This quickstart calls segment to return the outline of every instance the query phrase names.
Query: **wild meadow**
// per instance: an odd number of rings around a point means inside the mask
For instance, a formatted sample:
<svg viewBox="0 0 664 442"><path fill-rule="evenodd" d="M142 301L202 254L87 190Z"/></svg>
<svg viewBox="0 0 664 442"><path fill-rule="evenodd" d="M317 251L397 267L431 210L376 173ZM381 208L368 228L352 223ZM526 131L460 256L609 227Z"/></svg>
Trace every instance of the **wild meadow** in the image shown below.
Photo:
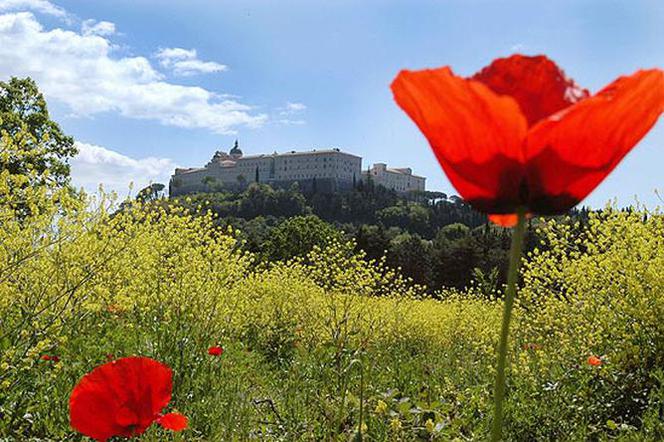
<svg viewBox="0 0 664 442"><path fill-rule="evenodd" d="M476 288L438 291L434 296L379 261L369 259L352 244L337 240L291 260L265 264L241 248L239 232L217 226L212 214L201 216L175 206L125 204L121 208L105 197L95 199L63 189L24 185L38 175L0 171L0 436L4 440L86 440L69 426L69 397L76 383L93 368L108 361L132 355L148 356L172 368L174 390L168 408L189 418L188 429L174 434L153 424L137 441L293 440L484 440L490 430L497 344L502 312L502 287L491 294ZM583 218L532 219L544 241L524 258L510 340L504 435L507 440L662 440L664 433L664 220L660 211L637 208L627 211L608 208ZM17 142L5 137L3 155L29 155Z"/></svg>

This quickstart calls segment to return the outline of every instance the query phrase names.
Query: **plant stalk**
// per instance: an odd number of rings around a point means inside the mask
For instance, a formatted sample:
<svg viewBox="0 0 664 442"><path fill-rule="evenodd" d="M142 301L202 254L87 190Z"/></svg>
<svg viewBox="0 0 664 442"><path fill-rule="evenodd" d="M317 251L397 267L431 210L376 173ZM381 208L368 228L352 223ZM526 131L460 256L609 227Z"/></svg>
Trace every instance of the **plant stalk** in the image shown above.
<svg viewBox="0 0 664 442"><path fill-rule="evenodd" d="M520 209L517 214L518 216L518 221L512 233L507 280L507 286L505 294L503 314L500 341L498 349L498 358L496 380L494 398L494 412L491 441L496 442L502 440L503 412L503 406L505 391L505 375L510 324L515 298L522 252L526 221L526 215L525 211Z"/></svg>

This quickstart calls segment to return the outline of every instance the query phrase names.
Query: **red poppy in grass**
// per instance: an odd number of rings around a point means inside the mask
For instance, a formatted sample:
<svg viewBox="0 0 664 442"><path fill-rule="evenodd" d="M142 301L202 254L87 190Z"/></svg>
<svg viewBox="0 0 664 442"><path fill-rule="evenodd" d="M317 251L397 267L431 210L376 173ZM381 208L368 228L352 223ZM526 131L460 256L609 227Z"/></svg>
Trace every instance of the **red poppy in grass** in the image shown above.
<svg viewBox="0 0 664 442"><path fill-rule="evenodd" d="M602 361L599 357L592 355L587 359L587 363L592 366L598 366L602 365Z"/></svg>
<svg viewBox="0 0 664 442"><path fill-rule="evenodd" d="M218 345L207 348L209 349L208 350L208 354L214 356L220 356L222 355L224 351L222 347Z"/></svg>
<svg viewBox="0 0 664 442"><path fill-rule="evenodd" d="M169 413L159 417L156 421L163 427L169 429L173 431L180 431L186 429L188 425L188 421L187 417L181 414L177 413Z"/></svg>
<svg viewBox="0 0 664 442"><path fill-rule="evenodd" d="M56 355L43 355L39 358L42 360L47 361L51 361L56 363L60 361L60 358Z"/></svg>
<svg viewBox="0 0 664 442"><path fill-rule="evenodd" d="M534 214L551 215L564 213L582 200L612 171L621 160L650 129L664 110L664 71L659 69L641 70L630 76L621 77L592 96L565 75L559 67L545 56L512 55L495 61L470 78L456 76L449 67L400 72L391 86L396 102L415 122L428 140L441 166L460 195L478 210L491 215L492 220L502 225L514 225L518 209Z"/></svg>
<svg viewBox="0 0 664 442"><path fill-rule="evenodd" d="M160 423L163 427L176 431L186 428L187 421L185 417L177 413L161 415L161 411L171 401L172 379L172 370L167 366L147 357L126 357L101 365L85 375L72 391L70 398L70 422L72 427L81 433L99 441L105 441L114 436L130 437L142 434L153 422Z"/></svg>

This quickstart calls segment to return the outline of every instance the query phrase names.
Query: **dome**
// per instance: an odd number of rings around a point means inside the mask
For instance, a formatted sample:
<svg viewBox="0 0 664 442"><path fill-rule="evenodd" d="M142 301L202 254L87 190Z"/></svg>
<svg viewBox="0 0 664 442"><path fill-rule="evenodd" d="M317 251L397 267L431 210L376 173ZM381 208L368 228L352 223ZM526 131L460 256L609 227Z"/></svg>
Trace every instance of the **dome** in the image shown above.
<svg viewBox="0 0 664 442"><path fill-rule="evenodd" d="M238 141L236 140L233 147L229 152L230 156L234 159L238 159L242 157L243 153L241 149L239 148Z"/></svg>

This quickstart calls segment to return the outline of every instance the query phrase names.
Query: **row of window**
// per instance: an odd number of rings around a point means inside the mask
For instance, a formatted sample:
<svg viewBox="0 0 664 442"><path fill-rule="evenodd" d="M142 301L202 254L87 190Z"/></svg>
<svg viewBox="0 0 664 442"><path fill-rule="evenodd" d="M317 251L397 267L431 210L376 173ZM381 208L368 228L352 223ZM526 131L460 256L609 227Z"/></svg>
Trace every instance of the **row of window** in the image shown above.
<svg viewBox="0 0 664 442"><path fill-rule="evenodd" d="M299 166L290 166L290 170L315 169L318 169L318 165L310 166L301 166L297 165ZM337 165L330 165L329 169L335 169L339 170L340 169L346 171L350 171L354 169L350 167L341 166ZM287 165L282 168L277 168L277 170L289 170ZM328 169L327 165L323 164L325 165L322 165L321 169ZM358 169L355 170L359 170L359 167Z"/></svg>

